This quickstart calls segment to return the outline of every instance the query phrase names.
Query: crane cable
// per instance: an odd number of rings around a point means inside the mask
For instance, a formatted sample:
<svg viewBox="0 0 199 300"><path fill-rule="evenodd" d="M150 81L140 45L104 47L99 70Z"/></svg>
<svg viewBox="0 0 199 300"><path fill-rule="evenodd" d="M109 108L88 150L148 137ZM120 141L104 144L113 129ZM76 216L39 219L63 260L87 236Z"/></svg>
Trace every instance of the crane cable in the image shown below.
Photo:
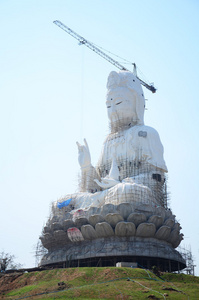
<svg viewBox="0 0 199 300"><path fill-rule="evenodd" d="M122 61L123 61L127 64L133 65L136 63L133 63L122 57L118 55L117 55L114 53L108 50L107 50L104 48L94 43L92 43L93 45L103 50L104 51L105 51L110 54L118 58L122 59Z"/></svg>
<svg viewBox="0 0 199 300"><path fill-rule="evenodd" d="M94 43L89 41L89 43L93 44L96 48L97 47L102 50L122 60L120 63L131 65L135 66L135 63L133 63L130 61L110 51ZM144 80L144 81L151 84L150 82L140 69L139 69L136 64L136 68L138 72L139 73L143 76L141 76ZM81 43L80 45L82 45Z"/></svg>

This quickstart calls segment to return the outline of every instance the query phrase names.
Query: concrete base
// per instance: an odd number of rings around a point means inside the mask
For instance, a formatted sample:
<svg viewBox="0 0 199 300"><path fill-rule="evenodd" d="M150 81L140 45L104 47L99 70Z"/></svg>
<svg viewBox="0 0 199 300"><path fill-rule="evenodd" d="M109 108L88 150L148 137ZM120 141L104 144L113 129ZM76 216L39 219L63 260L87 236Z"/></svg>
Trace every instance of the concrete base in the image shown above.
<svg viewBox="0 0 199 300"><path fill-rule="evenodd" d="M60 248L49 249L49 251L42 259L40 266L63 266L67 267L100 266L116 266L116 262L134 262L145 268L150 268L155 265L159 267L163 271L177 271L187 267L184 260L178 251L174 250L172 246L169 243L153 238L127 237L111 237L107 238L101 238L89 241L83 241L63 246Z"/></svg>

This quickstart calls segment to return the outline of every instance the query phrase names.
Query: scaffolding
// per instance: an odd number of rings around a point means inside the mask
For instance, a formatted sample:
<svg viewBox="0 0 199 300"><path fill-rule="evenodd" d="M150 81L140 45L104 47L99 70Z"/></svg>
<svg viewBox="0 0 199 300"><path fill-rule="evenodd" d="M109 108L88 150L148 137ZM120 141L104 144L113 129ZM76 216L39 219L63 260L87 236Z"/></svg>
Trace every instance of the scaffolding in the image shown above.
<svg viewBox="0 0 199 300"><path fill-rule="evenodd" d="M45 265L45 257L51 257L46 260L47 264L54 259L54 266L58 263L70 266L97 265L108 266L117 260L122 261L133 260L132 252L136 245L139 245L139 235L132 234L133 239L135 236L135 244L126 255L122 249L124 257L117 254L112 258L108 257L113 254L108 250L103 257L97 257L95 248L93 253L80 259L82 251L81 246L90 249L93 244L101 243L101 239L104 239L103 245L109 245L110 240L116 238L118 244L124 244L123 241L130 245L130 234L126 234L125 230L120 236L115 230L117 223L122 222L135 228L142 224L145 231L148 224L155 229L152 235L141 235L142 240L155 240L154 245L154 249L164 251L163 256L158 258L153 258L153 253L145 257L136 257L137 261L144 266L162 263L163 269L169 271L182 269L185 265L181 258L175 258L176 253L174 249L178 246L182 239L178 224L168 205L169 199L169 195L167 185L168 176L167 176L163 158L163 151L161 143L157 138L158 134L153 130L147 131L147 127L137 126L139 120L133 119L120 118L111 124L110 133L105 141L102 154L96 167L91 166L82 170L81 177L79 181L79 192L68 195L58 200L61 203L71 200L69 205L60 209L57 202L52 203L50 216L44 228L36 249L36 256L39 261L43 256ZM102 188L94 181L103 179L110 178L114 159L115 159L118 177L110 188ZM130 217L128 220L130 214L135 215L143 219L136 226ZM155 136L154 141L159 143L159 148L156 154L156 147L151 148L150 139ZM102 231L108 231L100 235L97 229L98 223L103 227ZM90 221L93 216L98 220L94 224ZM109 220L108 216L117 220L115 224ZM173 261L168 256L168 251L172 253ZM155 162L157 157L160 153L158 165ZM142 250L145 251L145 244ZM67 258L65 252L68 251ZM82 201L85 201L82 206ZM167 251L165 250L168 245Z"/></svg>
<svg viewBox="0 0 199 300"><path fill-rule="evenodd" d="M194 270L196 266L194 263L194 258L192 254L191 247L185 246L184 247L180 246L178 248L179 253L181 254L183 258L186 262L186 268L185 268L181 271L179 272L181 273L188 274L186 275L191 275L195 276L195 274Z"/></svg>
<svg viewBox="0 0 199 300"><path fill-rule="evenodd" d="M41 261L41 260L44 256L44 255L48 253L48 251L43 245L40 239L39 239L35 248L35 266L37 267Z"/></svg>

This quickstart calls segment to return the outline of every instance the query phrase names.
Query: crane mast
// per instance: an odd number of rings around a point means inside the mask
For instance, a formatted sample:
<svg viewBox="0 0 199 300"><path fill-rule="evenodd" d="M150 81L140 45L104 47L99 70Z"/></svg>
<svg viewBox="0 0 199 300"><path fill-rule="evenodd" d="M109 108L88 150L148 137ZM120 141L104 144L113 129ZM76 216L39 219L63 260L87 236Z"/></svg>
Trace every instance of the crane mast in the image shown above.
<svg viewBox="0 0 199 300"><path fill-rule="evenodd" d="M127 71L132 72L130 71L119 63L119 62L115 60L108 55L102 51L92 43L87 40L81 36L65 25L60 21L56 20L53 23L60 27L63 30L72 36L79 41L79 43L86 46L93 51L99 55L112 64L119 69L123 71ZM147 83L140 79L137 75L136 69L136 65L134 62L134 72L136 76L140 81L140 83L148 89L153 93L157 92L156 91L156 88L152 85L147 84Z"/></svg>

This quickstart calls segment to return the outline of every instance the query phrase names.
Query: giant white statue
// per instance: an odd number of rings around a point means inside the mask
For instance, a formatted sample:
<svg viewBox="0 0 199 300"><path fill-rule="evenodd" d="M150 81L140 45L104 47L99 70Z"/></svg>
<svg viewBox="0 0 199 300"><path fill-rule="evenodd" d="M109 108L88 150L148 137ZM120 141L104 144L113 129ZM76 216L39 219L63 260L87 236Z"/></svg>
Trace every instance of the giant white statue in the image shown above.
<svg viewBox="0 0 199 300"><path fill-rule="evenodd" d="M145 100L139 79L129 72L123 71L118 73L113 71L108 78L106 103L108 115L110 122L110 134L106 137L97 166L92 166L89 148L86 139L82 145L77 141L78 151L78 158L81 169L81 176L80 191L66 196L53 203L51 213L40 238L44 247L48 249L48 253L42 258L41 264L48 265L72 261L75 266L90 262L91 257L97 265L97 259L101 259L106 266L106 258L114 257L115 260L134 259L143 265L143 257L147 258L149 266L160 262L165 265L163 270L176 270L185 266L184 260L175 249L184 237L180 232L180 224L175 220L175 216L167 206L166 175L167 169L163 156L163 148L158 134L156 130L144 124Z"/></svg>
<svg viewBox="0 0 199 300"><path fill-rule="evenodd" d="M88 145L85 139L83 145L77 142L79 154L78 158L81 169L81 185L80 192L75 194L64 197L61 202L71 199L70 203L76 209L80 208L87 209L91 206L101 206L108 203L117 204L125 202L131 202L136 204L137 202L150 203L153 201L154 205L159 205L163 203L161 187L163 186L165 177L164 174L167 170L163 156L163 148L158 134L156 130L150 127L144 125L145 100L140 82L131 72L118 72L112 71L108 78L106 103L111 131L105 140L99 160L96 167L92 166L91 161L91 157Z"/></svg>

